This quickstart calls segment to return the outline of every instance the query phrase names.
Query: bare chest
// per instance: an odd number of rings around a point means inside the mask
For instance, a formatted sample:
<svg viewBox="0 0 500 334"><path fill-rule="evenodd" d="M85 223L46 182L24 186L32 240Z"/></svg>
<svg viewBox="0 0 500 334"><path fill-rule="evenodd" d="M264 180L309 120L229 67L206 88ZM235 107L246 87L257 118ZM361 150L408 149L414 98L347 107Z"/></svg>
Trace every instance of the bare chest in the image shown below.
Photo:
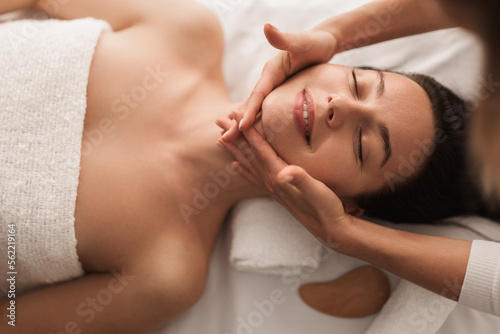
<svg viewBox="0 0 500 334"><path fill-rule="evenodd" d="M119 90L112 85L100 89L89 84L89 102L82 141L81 167L75 214L75 230L77 241L77 251L86 271L107 271L124 266L160 237L197 240L206 230L210 245L225 214L224 209L206 209L203 216L194 214L188 220L182 209L183 203L190 203L193 196L191 187L182 187L181 184L190 184L190 172L179 161L179 137L185 130L182 126L189 115L190 104L208 94L214 89L213 78L208 79L202 75L189 72L181 73L179 69L169 71L165 65L145 67L138 80L130 83ZM203 218L203 225L197 222ZM224 87L221 80L219 88ZM106 91L107 95L99 98Z"/></svg>

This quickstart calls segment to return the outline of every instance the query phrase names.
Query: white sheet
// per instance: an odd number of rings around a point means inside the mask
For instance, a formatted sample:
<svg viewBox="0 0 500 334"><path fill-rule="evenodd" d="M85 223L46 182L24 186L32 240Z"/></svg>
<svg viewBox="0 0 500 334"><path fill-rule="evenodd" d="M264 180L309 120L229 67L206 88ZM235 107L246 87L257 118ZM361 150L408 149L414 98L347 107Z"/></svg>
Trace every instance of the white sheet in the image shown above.
<svg viewBox="0 0 500 334"><path fill-rule="evenodd" d="M159 334L217 333L222 334L245 333L285 333L289 334L308 333L320 334L324 333L361 334L369 327L375 316L358 319L344 319L327 316L315 311L303 303L297 292L298 285L309 282L332 280L361 265L362 261L335 253L328 254L319 269L313 272L303 272L293 277L268 276L235 271L229 264L226 230L223 230L211 259L211 270L205 293L199 302L191 309L154 333ZM367 0L312 0L307 2L300 0L198 0L213 9L221 20L225 31L226 49L224 64L225 74L231 97L235 102L245 99L259 77L264 63L277 52L268 45L262 32L263 25L268 21L284 31L297 31L310 28L326 18L357 7ZM393 41L340 54L333 58L333 62L349 65L369 65L430 74L467 99L479 97L484 93L486 80L480 77L482 55L479 44L473 37L456 28ZM442 334L471 333L500 333L500 318L457 306L438 333ZM474 233L456 226L401 225L400 228L420 233L451 236L467 239L481 238ZM414 322L417 332L425 333L426 317L433 317L430 307L428 314L410 314L408 320ZM481 223L472 225L491 237L500 240L499 225ZM388 273L393 289L400 279Z"/></svg>
<svg viewBox="0 0 500 334"><path fill-rule="evenodd" d="M240 272L232 268L228 262L228 248L226 231L222 232L211 260L209 280L203 297L194 307L159 330L154 334L192 334L196 333L221 334L274 334L278 333L297 334L311 333L320 334L362 334L370 325L376 315L355 319L346 319L327 316L312 309L302 302L297 292L298 285L311 282L332 280L365 263L359 260L335 253L330 253L317 271L309 273L303 272L293 277L281 277ZM438 333L442 334L477 333L500 334L500 318L463 307L458 304ZM405 230L436 235L450 235L458 238L469 239L478 238L477 235L463 228L452 226L432 226L424 225L418 226L408 224L400 227ZM415 313L408 316L408 322L415 325L416 333L426 333L427 319L435 317L434 309L430 304L428 312ZM282 304L275 304L273 312L260 311L255 304L263 304L263 301L271 299L271 294L275 291L282 292L285 299ZM500 232L497 225L483 223L486 229L496 231L489 236L500 240ZM253 321L248 330L242 330L239 325L242 318L248 324L249 318ZM398 284L399 279L393 275L388 273L392 289Z"/></svg>

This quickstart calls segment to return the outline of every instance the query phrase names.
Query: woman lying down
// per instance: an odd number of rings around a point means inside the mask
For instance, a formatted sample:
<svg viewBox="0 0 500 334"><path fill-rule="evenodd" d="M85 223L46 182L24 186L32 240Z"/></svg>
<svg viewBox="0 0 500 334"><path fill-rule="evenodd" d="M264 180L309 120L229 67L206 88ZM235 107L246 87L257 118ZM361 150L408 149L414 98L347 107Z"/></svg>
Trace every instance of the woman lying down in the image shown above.
<svg viewBox="0 0 500 334"><path fill-rule="evenodd" d="M38 23L30 36L22 33L28 23L20 21L20 33L14 38L16 23L5 23L11 31L2 39L12 47L2 49L2 121L0 126L2 173L2 254L9 253L9 269L2 255L2 274L9 272L10 281L2 280L2 310L9 308L10 322L0 321L1 333L83 332L88 333L148 333L191 307L202 295L207 277L209 258L222 223L231 206L244 198L266 195L266 191L235 172L232 155L216 144L221 132L214 121L227 128L225 116L237 107L228 97L221 69L223 39L220 25L208 10L187 0L115 1L111 0L25 1L0 3L0 13L33 6L53 17L65 20L92 17L108 21L114 31L108 31L102 22L92 19ZM266 137L285 162L303 167L310 175L328 185L342 201L348 220L366 210L384 219L421 221L478 210L480 205L470 200L468 184L463 181L463 102L429 77L321 64L301 72L276 89L263 103L262 116L254 128ZM340 227L330 240L342 235Z"/></svg>

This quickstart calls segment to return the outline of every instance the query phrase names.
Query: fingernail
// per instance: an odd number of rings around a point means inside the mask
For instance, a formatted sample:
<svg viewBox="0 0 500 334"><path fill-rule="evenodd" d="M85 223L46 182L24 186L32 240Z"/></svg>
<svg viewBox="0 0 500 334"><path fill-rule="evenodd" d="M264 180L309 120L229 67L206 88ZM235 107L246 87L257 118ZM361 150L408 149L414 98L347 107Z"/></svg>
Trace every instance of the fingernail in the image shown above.
<svg viewBox="0 0 500 334"><path fill-rule="evenodd" d="M271 27L272 28L275 30L278 30L277 27L273 26L275 25L269 24Z"/></svg>
<svg viewBox="0 0 500 334"><path fill-rule="evenodd" d="M281 183L289 183L293 180L293 176L289 175L290 176L286 176L282 181L281 179Z"/></svg>
<svg viewBox="0 0 500 334"><path fill-rule="evenodd" d="M241 132L242 128L242 127L244 123L244 119L242 119L239 124L238 127Z"/></svg>
<svg viewBox="0 0 500 334"><path fill-rule="evenodd" d="M217 139L216 143L218 146L224 149L225 149L224 145L218 140Z"/></svg>

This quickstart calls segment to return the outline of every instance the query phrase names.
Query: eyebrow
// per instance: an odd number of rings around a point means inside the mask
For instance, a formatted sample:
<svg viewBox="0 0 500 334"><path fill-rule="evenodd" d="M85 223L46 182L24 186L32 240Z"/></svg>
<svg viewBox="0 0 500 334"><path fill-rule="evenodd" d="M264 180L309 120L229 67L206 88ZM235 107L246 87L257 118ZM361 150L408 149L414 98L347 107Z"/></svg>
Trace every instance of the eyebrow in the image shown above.
<svg viewBox="0 0 500 334"><path fill-rule="evenodd" d="M377 87L377 91L376 94L377 98L379 98L384 94L385 90L385 80L384 75L382 71L378 70L377 72L379 80Z"/></svg>
<svg viewBox="0 0 500 334"><path fill-rule="evenodd" d="M383 168L391 156L392 152L391 146L390 143L390 138L388 129L385 123L379 122L377 125L379 129L379 133L383 141L383 147L385 154L385 156L379 168Z"/></svg>

